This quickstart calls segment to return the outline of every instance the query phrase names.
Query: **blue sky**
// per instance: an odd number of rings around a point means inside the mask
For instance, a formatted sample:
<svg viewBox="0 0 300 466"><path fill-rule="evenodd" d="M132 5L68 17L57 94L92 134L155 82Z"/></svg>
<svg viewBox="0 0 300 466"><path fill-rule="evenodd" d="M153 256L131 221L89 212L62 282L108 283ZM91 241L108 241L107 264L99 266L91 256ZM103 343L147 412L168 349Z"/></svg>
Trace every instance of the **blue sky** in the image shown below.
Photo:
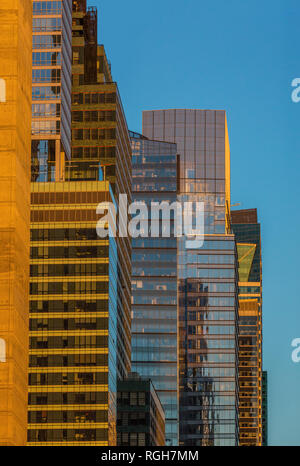
<svg viewBox="0 0 300 466"><path fill-rule="evenodd" d="M257 207L262 227L263 256L264 367L269 371L269 444L274 445L300 445L300 431L298 424L300 413L300 363L296 364L291 361L291 340L300 336L299 281L299 241L300 221L299 216L300 174L300 103L296 104L291 101L291 81L300 75L299 41L300 7L296 0L180 0L93 0L88 0L90 5L99 6L99 42L104 43L112 65L113 77L118 83L130 130L141 131L141 110L167 108L193 108L226 109L229 124L231 151L232 203L241 202L241 208Z"/></svg>

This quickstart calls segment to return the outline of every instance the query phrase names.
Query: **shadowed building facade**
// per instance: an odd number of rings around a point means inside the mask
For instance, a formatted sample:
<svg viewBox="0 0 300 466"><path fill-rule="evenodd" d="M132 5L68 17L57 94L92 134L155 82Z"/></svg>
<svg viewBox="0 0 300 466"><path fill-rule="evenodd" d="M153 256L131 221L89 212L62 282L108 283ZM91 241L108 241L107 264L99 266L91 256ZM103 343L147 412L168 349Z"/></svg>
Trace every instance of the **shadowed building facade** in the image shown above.
<svg viewBox="0 0 300 466"><path fill-rule="evenodd" d="M256 209L231 211L232 228L236 238L239 268L239 445L244 446L261 446L263 441L262 436L262 277L260 224L258 222Z"/></svg>
<svg viewBox="0 0 300 466"><path fill-rule="evenodd" d="M178 302L179 324L179 444L187 446L234 445L238 444L238 338L237 261L234 237L230 228L230 156L226 116L224 111L202 110L158 110L143 112L143 134L150 139L167 141L177 144L177 150L180 156L178 177L179 181L178 198L183 202L204 202L204 242L200 239L193 241L185 237L178 239Z"/></svg>
<svg viewBox="0 0 300 466"><path fill-rule="evenodd" d="M32 0L2 0L0 4L1 29L0 36L0 160L1 164L0 185L0 302L0 446L20 446L26 444L27 417L28 369L28 303L30 199L30 138L31 116L31 46Z"/></svg>
<svg viewBox="0 0 300 466"><path fill-rule="evenodd" d="M164 409L166 421L165 432L166 437L165 441L166 445L178 445L178 330L177 307L177 240L174 235L172 218L171 223L171 236L162 238L162 220L157 220L160 237L141 237L133 239L132 268L132 369L143 377L151 378ZM166 202L170 204L177 200L177 149L176 144L150 140L136 133L131 133L133 177L133 201L138 202L145 202L150 213L151 202L159 203Z"/></svg>
<svg viewBox="0 0 300 466"><path fill-rule="evenodd" d="M165 416L164 411L151 379L145 377L141 377L135 373L131 373L128 377L123 380L118 382L117 407L118 414L117 421L117 434L118 438L117 445L125 447L134 446L165 446Z"/></svg>

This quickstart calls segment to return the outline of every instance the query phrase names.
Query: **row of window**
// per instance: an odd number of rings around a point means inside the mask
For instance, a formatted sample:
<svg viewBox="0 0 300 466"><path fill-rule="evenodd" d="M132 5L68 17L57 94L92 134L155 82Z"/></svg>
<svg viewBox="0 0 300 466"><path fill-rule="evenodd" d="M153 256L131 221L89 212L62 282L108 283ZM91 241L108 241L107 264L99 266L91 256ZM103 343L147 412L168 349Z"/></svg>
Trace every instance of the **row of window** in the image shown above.
<svg viewBox="0 0 300 466"><path fill-rule="evenodd" d="M72 96L72 105L92 104L96 104L115 103L116 101L116 93L108 93L101 92L97 93L73 93Z"/></svg>
<svg viewBox="0 0 300 466"><path fill-rule="evenodd" d="M231 254L203 254L193 253L195 254L189 253L180 253L178 260L180 265L189 264L205 264L210 265L210 264L214 265L221 264L219 265L228 264L235 264L235 256Z"/></svg>
<svg viewBox="0 0 300 466"><path fill-rule="evenodd" d="M188 334L191 335L235 335L236 330L234 326L230 325L188 325Z"/></svg>
<svg viewBox="0 0 300 466"><path fill-rule="evenodd" d="M33 18L32 24L33 30L33 32L43 32L58 31L58 32L62 30L62 21L61 17L56 17L58 18Z"/></svg>
<svg viewBox="0 0 300 466"><path fill-rule="evenodd" d="M188 349L234 349L236 348L236 344L235 339L205 339L202 338L198 339L188 339ZM187 342L181 342L184 346Z"/></svg>
<svg viewBox="0 0 300 466"><path fill-rule="evenodd" d="M87 128L89 129L73 129L72 132L72 138L75 140L96 140L115 139L116 137L116 129L114 128L91 128L93 129Z"/></svg>
<svg viewBox="0 0 300 466"><path fill-rule="evenodd" d="M108 429L64 429L66 430L58 429L52 429L48 430L44 429L40 429L34 430L30 429L28 432L28 442L73 442L100 441L108 441Z"/></svg>
<svg viewBox="0 0 300 466"><path fill-rule="evenodd" d="M63 318L57 319L53 318L49 319L42 318L34 319L30 319L30 331L45 330L49 331L58 330L108 330L108 318L77 317L75 318Z"/></svg>
<svg viewBox="0 0 300 466"><path fill-rule="evenodd" d="M132 297L132 304L135 305L143 305L141 304L150 305L176 305L177 301L177 297L175 296L152 296L154 295L148 296L142 295L138 296L134 295Z"/></svg>
<svg viewBox="0 0 300 466"><path fill-rule="evenodd" d="M30 349L51 349L66 348L70 349L75 348L106 348L108 345L108 336L94 336L83 335L79 336L69 336L65 337L61 336L30 337Z"/></svg>
<svg viewBox="0 0 300 466"><path fill-rule="evenodd" d="M202 378L207 378L214 377L212 378L225 377L235 377L235 369L231 367L227 368L219 367L188 367L187 370L187 377ZM185 377L185 371L182 375L181 373L181 378ZM186 383L186 380L184 379L184 383Z"/></svg>
<svg viewBox="0 0 300 466"><path fill-rule="evenodd" d="M72 159L82 159L80 158L89 159L95 159L100 160L107 159L111 158L114 159L116 155L116 147L114 146L110 146L100 147L96 146L94 147L73 147L72 150Z"/></svg>
<svg viewBox="0 0 300 466"><path fill-rule="evenodd" d="M204 268L198 268L194 266L186 267L179 267L179 278L181 279L198 278L205 279L209 278L214 279L226 279L235 278L236 273L234 268L221 268L217 269L213 268L208 269Z"/></svg>
<svg viewBox="0 0 300 466"><path fill-rule="evenodd" d="M210 310L208 311L191 311L187 312L187 319L190 321L199 321L203 322L212 321L231 321L235 320L235 312L231 311L215 310ZM182 321L186 321L186 313L184 312L185 313L180 313L179 320Z"/></svg>
<svg viewBox="0 0 300 466"><path fill-rule="evenodd" d="M59 117L60 115L60 111L61 107L59 103L40 103L38 104L33 104L32 107L32 116L33 118L44 117ZM59 71L61 70L57 70L55 71ZM48 70L43 70L46 71Z"/></svg>
<svg viewBox="0 0 300 466"><path fill-rule="evenodd" d="M46 282L30 283L30 294L33 295L40 294L38 295L47 294L62 294L85 293L108 293L109 286L109 282L81 281L79 282Z"/></svg>
<svg viewBox="0 0 300 466"><path fill-rule="evenodd" d="M32 82L35 83L59 83L61 79L61 70L56 68L52 69L33 69L32 72Z"/></svg>
<svg viewBox="0 0 300 466"><path fill-rule="evenodd" d="M52 34L50 35L33 35L32 38L32 46L33 50L36 49L58 48L61 48L62 42L62 36L59 34Z"/></svg>
<svg viewBox="0 0 300 466"><path fill-rule="evenodd" d="M108 264L95 264L97 263L89 264L80 263L76 264L50 264L30 265L30 277L40 277L47 276L51 277L58 276L77 276L84 275L82 276L95 275L97 276L102 275L108 275Z"/></svg>
<svg viewBox="0 0 300 466"><path fill-rule="evenodd" d="M33 15L46 14L52 14L50 15L60 14L62 10L62 0L57 0L59 1L34 1L33 4Z"/></svg>
<svg viewBox="0 0 300 466"><path fill-rule="evenodd" d="M61 65L61 53L59 52L33 52L32 57L32 62L33 66L37 66L41 65L45 66L46 65L53 66L57 66Z"/></svg>
<svg viewBox="0 0 300 466"><path fill-rule="evenodd" d="M209 307L207 306L214 307L224 307L235 306L235 302L236 302L235 298L225 297L215 297L209 296L207 297L195 297L179 298L179 305L183 307Z"/></svg>
<svg viewBox="0 0 300 466"><path fill-rule="evenodd" d="M44 410L45 411L28 411L28 421L30 424L41 423L94 423L107 422L108 418L108 414L107 410L88 411L84 410L85 411L60 411L51 411L53 410L48 411Z"/></svg>
<svg viewBox="0 0 300 466"><path fill-rule="evenodd" d="M116 111L110 110L94 110L90 111L73 111L72 114L72 121L75 122L97 122L112 121L116 121Z"/></svg>
<svg viewBox="0 0 300 466"><path fill-rule="evenodd" d="M40 86L42 87L37 86L33 86L32 89L32 99L35 100L53 100L60 99L60 86Z"/></svg>
<svg viewBox="0 0 300 466"><path fill-rule="evenodd" d="M56 134L60 134L60 121L58 120L42 121L44 120L33 120L32 123L32 133L33 135L44 134L49 134L53 135Z"/></svg>
<svg viewBox="0 0 300 466"><path fill-rule="evenodd" d="M108 383L108 372L77 372L75 373L33 373L29 374L29 385L34 386L57 385L85 385L104 384Z"/></svg>
<svg viewBox="0 0 300 466"><path fill-rule="evenodd" d="M42 356L30 355L30 367L43 367L41 368L50 367L91 367L102 366L107 365L108 361L108 356L105 354L73 354L69 355L56 355ZM31 401L32 404L35 404L34 401Z"/></svg>
<svg viewBox="0 0 300 466"><path fill-rule="evenodd" d="M149 443L150 435L143 432L136 433L134 432L118 432L117 435L117 442L118 446L139 446L143 447L147 445L147 446L156 445L156 443Z"/></svg>
<svg viewBox="0 0 300 466"><path fill-rule="evenodd" d="M108 257L108 247L104 246L71 246L67 247L61 246L42 246L38 247L31 247L31 259L44 258L42 259L51 258L78 258L99 257L103 258Z"/></svg>
<svg viewBox="0 0 300 466"><path fill-rule="evenodd" d="M70 300L66 301L56 300L47 301L37 300L30 300L30 311L33 312L78 312L78 317L80 317L80 313L87 312L91 312L106 311L108 307L107 299L97 300Z"/></svg>
<svg viewBox="0 0 300 466"><path fill-rule="evenodd" d="M203 354L199 354L191 353L193 354L188 354L187 357L188 363L198 363L196 364L211 363L220 364L235 363L235 354L221 354L213 353Z"/></svg>

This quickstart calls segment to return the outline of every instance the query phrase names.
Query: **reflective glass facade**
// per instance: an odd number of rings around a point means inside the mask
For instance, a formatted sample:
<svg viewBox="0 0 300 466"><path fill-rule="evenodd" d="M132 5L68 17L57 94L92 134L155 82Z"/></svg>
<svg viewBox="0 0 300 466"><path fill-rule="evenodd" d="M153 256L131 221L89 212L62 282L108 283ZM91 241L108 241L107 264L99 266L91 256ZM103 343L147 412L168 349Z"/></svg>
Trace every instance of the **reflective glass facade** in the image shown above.
<svg viewBox="0 0 300 466"><path fill-rule="evenodd" d="M47 183L47 177L36 179L32 186L30 345L30 385L28 445L116 445L116 379L125 376L130 368L130 312L131 244L128 238L99 239L96 232L96 209L99 202L112 202L117 206L115 193L126 192L130 201L131 173L131 148L126 122L116 84L111 82L111 77L103 46L97 46L97 12L95 8L87 10L84 1L73 1L73 24L69 39L73 35L72 96L72 138L69 142L72 152L72 158L61 164L65 159L63 153L58 165L56 159L54 172L61 166L62 182L57 182L55 176ZM93 114L96 110L98 120L91 119L90 133L84 132L82 140L76 137L77 124L83 124L76 113ZM38 142L46 154L55 151L52 138ZM110 118L109 112L113 112L113 134L104 132L108 121L103 122L102 116ZM38 48L48 44L49 38L38 39L34 41ZM59 9L58 2L41 2L52 8ZM51 101L49 111L58 112L58 108ZM107 155L111 171L104 169ZM56 38L53 43L57 49L61 40ZM54 13L49 19L56 19ZM48 54L42 57L48 61ZM88 105L88 95L92 99Z"/></svg>
<svg viewBox="0 0 300 466"><path fill-rule="evenodd" d="M239 273L239 445L244 446L261 446L263 442L262 433L262 276L261 253L261 240L260 225L257 220L257 209L231 211L232 228L236 238L238 255Z"/></svg>
<svg viewBox="0 0 300 466"><path fill-rule="evenodd" d="M31 0L1 0L0 5L1 26L0 31L0 171L0 337L0 446L18 446L25 445L27 432L28 346L29 234L30 224L30 155L31 95L31 53L32 5Z"/></svg>
<svg viewBox="0 0 300 466"><path fill-rule="evenodd" d="M31 181L36 182L59 181L64 180L64 172L65 158L70 159L71 155L71 35L72 13L72 0L48 1L32 1L33 12L32 37L32 116Z"/></svg>
<svg viewBox="0 0 300 466"><path fill-rule="evenodd" d="M103 176L105 180L109 181L118 205L119 194L127 194L129 204L131 201L131 150L127 124L116 82L113 82L110 68L103 45L97 45L97 8L86 8L86 0L74 0L73 5L72 45L72 157L66 168L66 180L97 180ZM131 331L131 239L117 237L118 261L118 339L117 365L119 378L125 377L130 369Z"/></svg>
<svg viewBox="0 0 300 466"><path fill-rule="evenodd" d="M143 134L152 139L177 143L177 148L180 155L179 172L179 200L204 203L204 246L197 242L193 245L184 238L178 240L178 292L179 328L179 443L186 446L233 445L238 444L238 338L237 261L235 241L230 229L230 156L226 116L224 111L200 110L161 110L143 112Z"/></svg>
<svg viewBox="0 0 300 466"><path fill-rule="evenodd" d="M116 445L116 394L117 372L117 246L114 238L100 239L96 232L97 219L96 208L99 202L115 202L108 182L32 183L31 206L31 256L30 279L30 345L28 445Z"/></svg>
<svg viewBox="0 0 300 466"><path fill-rule="evenodd" d="M177 241L171 229L170 237L147 238L142 237L133 239L132 268L132 309L133 313L132 328L132 369L144 377L150 377L153 382L165 412L166 424L165 429L166 445L178 445L178 343L177 294ZM131 137L133 170L133 200L145 202L150 210L150 202L167 202L172 203L177 200L177 148L175 144L153 141L133 133Z"/></svg>

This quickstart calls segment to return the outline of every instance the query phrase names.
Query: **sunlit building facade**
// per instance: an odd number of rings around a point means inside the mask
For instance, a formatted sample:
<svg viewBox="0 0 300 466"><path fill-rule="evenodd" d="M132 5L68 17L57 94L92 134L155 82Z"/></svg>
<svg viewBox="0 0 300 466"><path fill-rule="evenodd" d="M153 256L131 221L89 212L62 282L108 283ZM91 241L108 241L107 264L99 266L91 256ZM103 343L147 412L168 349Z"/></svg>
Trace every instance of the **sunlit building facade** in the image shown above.
<svg viewBox="0 0 300 466"><path fill-rule="evenodd" d="M103 446L116 444L117 322L117 246L114 238L100 239L96 231L97 220L96 209L99 202L115 202L108 182L100 181L86 182L69 182L32 183L31 216L30 342L28 445L88 445Z"/></svg>
<svg viewBox="0 0 300 466"><path fill-rule="evenodd" d="M263 442L262 433L262 275L261 252L261 235L260 226L258 222L256 209L231 211L232 228L236 238L238 255L239 273L239 445L244 446L261 446Z"/></svg>
<svg viewBox="0 0 300 466"><path fill-rule="evenodd" d="M97 12L95 8L87 10L85 1L74 1L72 25L72 88L70 80L70 99L64 100L72 114L72 137L64 145L62 133L54 137L60 139L61 157L54 157L50 172L56 176L43 176L43 165L38 166L41 177L33 178L31 204L30 372L28 445L90 445L101 446L116 445L116 379L126 376L130 366L130 253L130 241L126 238L99 238L95 228L101 215L96 215L97 204L104 202L103 208L107 209L109 201L117 207L117 192L127 192L130 200L131 174L131 151L127 126L116 84L112 80L103 46L97 46ZM59 8L58 2L36 2L52 4L46 7ZM61 76L69 65L62 61ZM58 118L61 127L65 116L61 113ZM62 4L62 24L65 9ZM71 159L67 153L67 145L71 152ZM113 126L108 134L106 126ZM81 130L83 137L77 138ZM106 162L111 168L106 170Z"/></svg>
<svg viewBox="0 0 300 466"><path fill-rule="evenodd" d="M262 375L262 445L264 446L268 446L268 372L263 370Z"/></svg>
<svg viewBox="0 0 300 466"><path fill-rule="evenodd" d="M178 445L178 330L177 307L177 240L174 236L173 219L169 237L162 237L161 221L157 220L160 237L141 237L133 239L132 266L132 370L139 373L143 377L151 378L164 409L166 426L165 427L166 445ZM150 213L151 202L161 203L166 201L170 204L177 200L177 149L176 144L150 140L136 133L131 133L133 180L133 201L145 203Z"/></svg>
<svg viewBox="0 0 300 466"><path fill-rule="evenodd" d="M72 0L48 1L33 1L32 48L32 121L31 178L32 182L64 181L65 161L70 159L71 155L71 70Z"/></svg>
<svg viewBox="0 0 300 466"><path fill-rule="evenodd" d="M185 237L178 239L178 302L179 324L179 444L187 446L238 445L238 332L237 259L235 242L230 226L230 154L226 116L224 111L203 110L159 110L143 112L143 134L151 139L176 143L179 156L178 197L183 202L204 202L204 238L197 237L194 242Z"/></svg>
<svg viewBox="0 0 300 466"><path fill-rule="evenodd" d="M0 311L0 446L20 446L26 443L27 430L28 356L28 305L30 198L30 136L31 114L31 48L32 4L31 0L2 0L0 4L1 30L0 28L0 157L1 164L0 183Z"/></svg>
<svg viewBox="0 0 300 466"><path fill-rule="evenodd" d="M131 201L131 149L127 123L117 85L112 79L111 68L105 53L104 46L97 43L97 9L92 7L87 9L85 0L74 0L73 4L72 47L73 54L72 77L72 158L66 167L66 180L99 180L99 176L109 181L118 207L119 194L126 194L129 205ZM124 378L130 369L131 335L131 237L117 237L118 259L118 361L117 365L119 378Z"/></svg>

